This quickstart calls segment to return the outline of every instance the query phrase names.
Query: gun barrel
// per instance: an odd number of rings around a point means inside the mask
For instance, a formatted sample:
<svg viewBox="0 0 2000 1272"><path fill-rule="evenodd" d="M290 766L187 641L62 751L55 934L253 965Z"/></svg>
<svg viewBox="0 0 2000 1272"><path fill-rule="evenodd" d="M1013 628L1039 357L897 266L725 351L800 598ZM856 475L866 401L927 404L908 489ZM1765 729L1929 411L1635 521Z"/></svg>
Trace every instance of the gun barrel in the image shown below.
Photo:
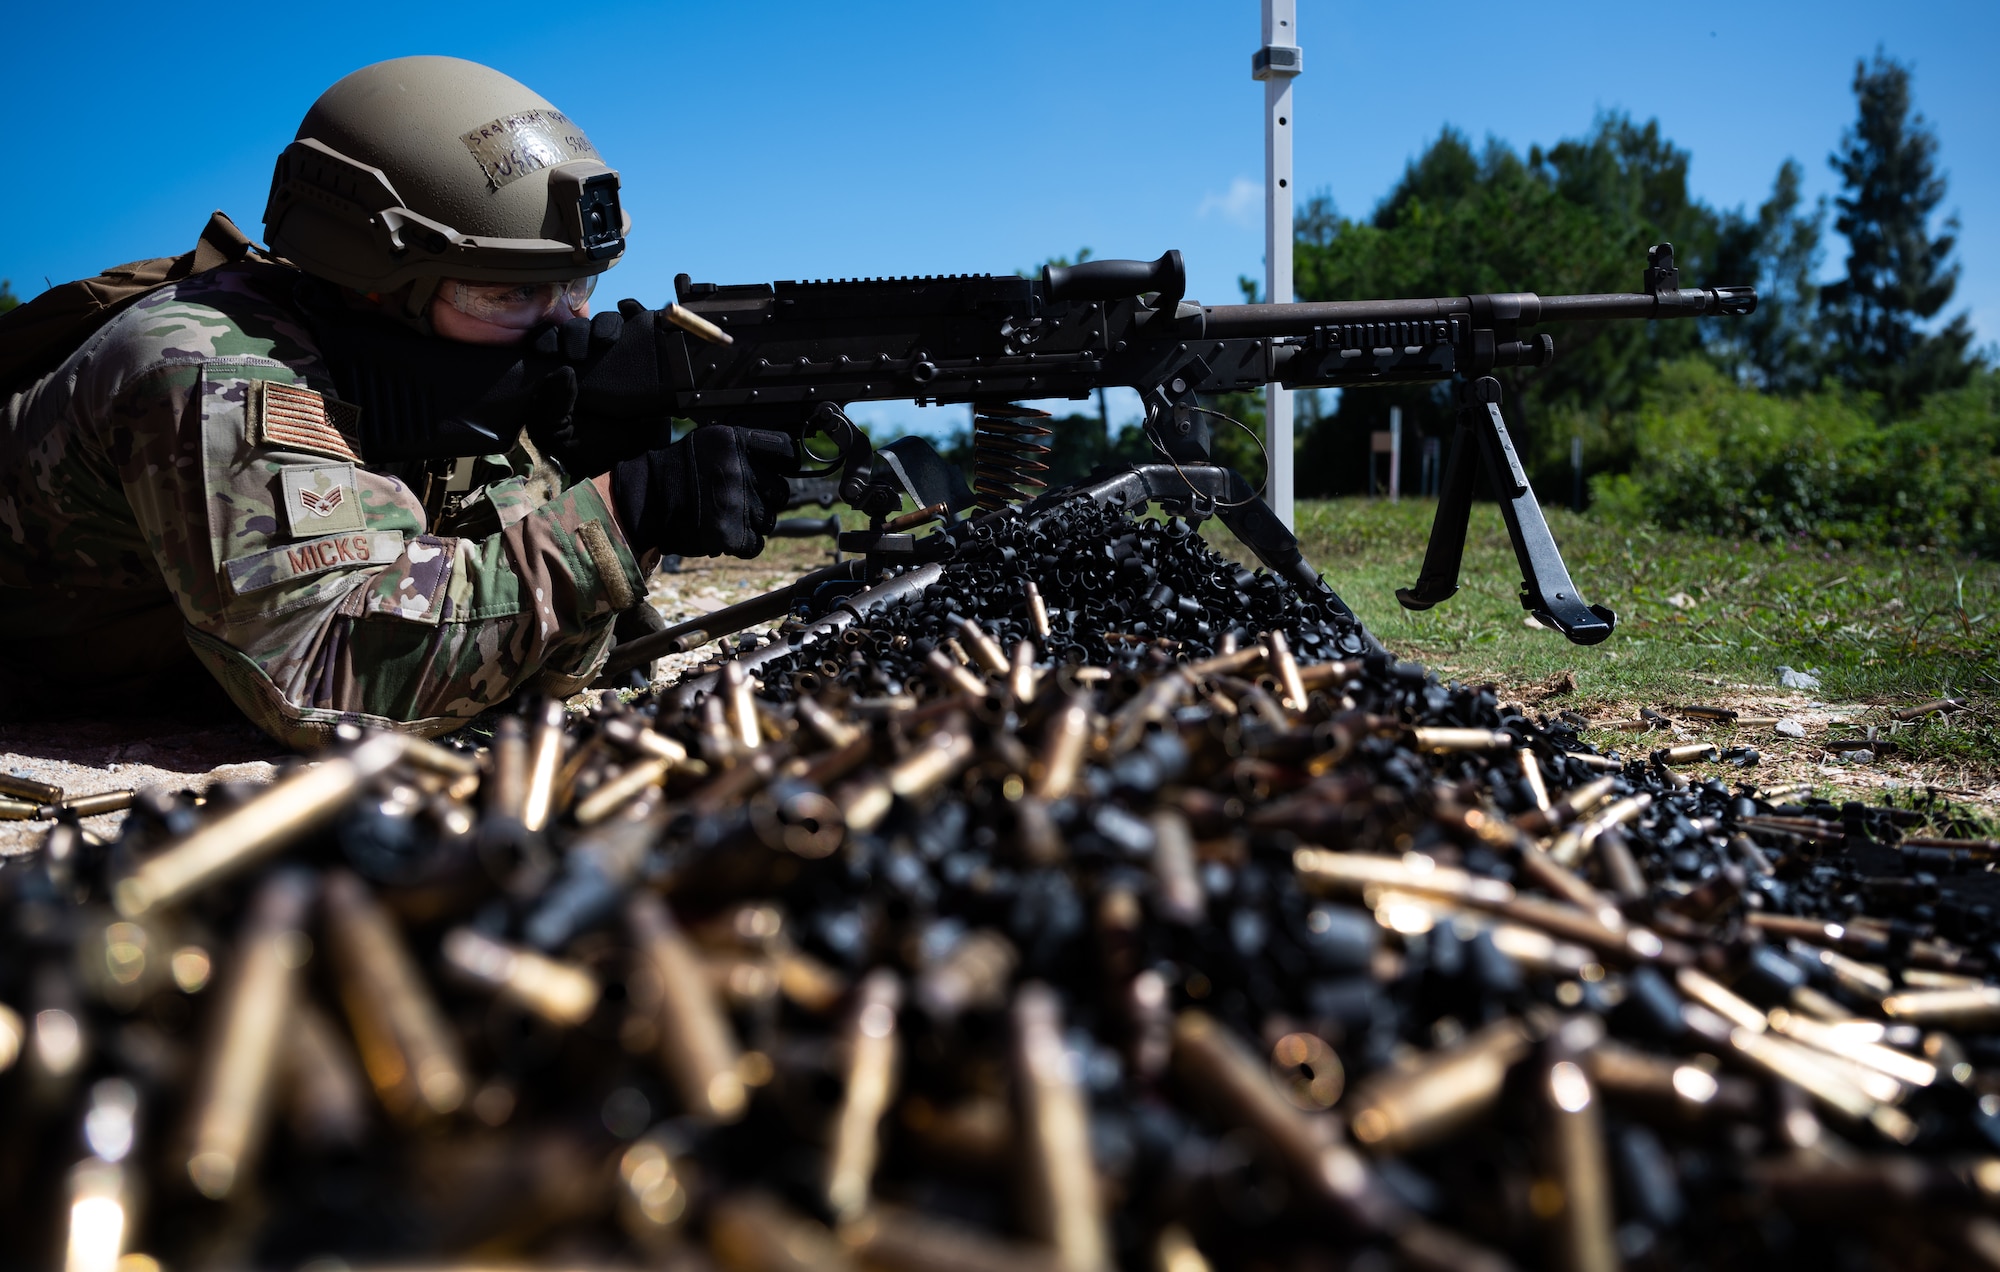
<svg viewBox="0 0 2000 1272"><path fill-rule="evenodd" d="M1213 338L1256 337L1296 334L1309 328L1350 324L1420 322L1458 317L1526 327L1545 323L1736 315L1753 313L1757 298L1753 287L1718 287L1649 292L1548 296L1531 293L1508 293L1441 298L1205 306L1203 335Z"/></svg>

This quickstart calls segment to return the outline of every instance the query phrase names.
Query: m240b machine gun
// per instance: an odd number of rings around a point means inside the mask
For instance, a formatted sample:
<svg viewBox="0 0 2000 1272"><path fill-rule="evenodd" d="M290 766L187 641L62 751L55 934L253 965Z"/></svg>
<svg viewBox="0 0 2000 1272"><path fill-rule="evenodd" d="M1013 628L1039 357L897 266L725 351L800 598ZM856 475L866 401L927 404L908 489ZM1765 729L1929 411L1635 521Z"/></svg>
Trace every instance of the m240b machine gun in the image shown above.
<svg viewBox="0 0 2000 1272"><path fill-rule="evenodd" d="M783 429L803 438L824 433L840 449L839 459L819 475L874 520L870 529L841 535L840 547L863 558L808 575L797 586L620 646L613 670L783 616L813 594L825 600L905 564L918 565L949 553L953 518L973 505L1000 514L1036 490L1050 431L1014 402L1086 396L1105 386L1131 386L1143 398L1146 431L1161 460L1031 500L1019 516L1068 497L1132 503L1154 498L1195 517L1218 514L1267 566L1304 586L1323 587L1291 534L1239 476L1210 462L1211 417L1202 397L1277 383L1291 389L1450 380L1457 382L1458 425L1425 563L1415 586L1397 592L1405 608L1426 609L1456 592L1477 464L1490 474L1523 575L1520 598L1527 611L1581 645L1602 641L1614 627L1612 612L1583 602L1553 541L1503 420L1497 368L1546 366L1556 354L1553 338L1530 329L1557 323L1743 315L1755 310L1751 287L1682 288L1670 244L1652 247L1639 292L1548 297L1526 292L1443 298L1207 306L1185 299L1186 270L1177 250L1152 261L1106 260L1045 268L1040 277L965 275L722 286L676 278L677 302L663 314L679 331L661 343L662 379L671 382L675 414L696 422ZM909 438L875 453L843 408L873 399L973 405L976 480L967 492L926 445ZM948 522L944 532L917 539L906 524L917 517ZM907 493L921 512L891 520Z"/></svg>

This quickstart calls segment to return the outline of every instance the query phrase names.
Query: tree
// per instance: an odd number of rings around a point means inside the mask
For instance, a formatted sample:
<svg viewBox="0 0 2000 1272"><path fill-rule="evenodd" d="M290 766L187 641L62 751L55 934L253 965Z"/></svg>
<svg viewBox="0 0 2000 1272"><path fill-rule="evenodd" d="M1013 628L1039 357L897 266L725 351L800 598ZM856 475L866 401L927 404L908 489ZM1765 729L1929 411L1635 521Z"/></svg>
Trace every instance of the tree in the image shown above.
<svg viewBox="0 0 2000 1272"><path fill-rule="evenodd" d="M11 292L10 280L0 278L0 313L4 313L16 307L20 302L19 298Z"/></svg>
<svg viewBox="0 0 2000 1272"><path fill-rule="evenodd" d="M1771 195L1751 217L1739 209L1723 214L1716 253L1716 280L1755 285L1759 299L1755 314L1741 318L1703 320L1705 342L1711 357L1736 379L1767 391L1794 394L1817 388L1827 366L1826 342L1819 310L1819 285L1814 281L1820 266L1825 210L1824 200L1802 209L1803 170L1795 160L1787 159L1778 172Z"/></svg>
<svg viewBox="0 0 2000 1272"><path fill-rule="evenodd" d="M1952 257L1959 222L1947 216L1937 237L1931 236L1931 219L1946 195L1946 177L1937 167L1938 136L1923 115L1912 113L1911 70L1877 52L1871 64L1858 62L1853 83L1859 116L1829 160L1845 186L1836 203L1835 228L1849 240L1846 278L1825 288L1823 300L1834 339L1835 371L1848 384L1878 393L1889 416L1907 413L1928 392L1965 385L1976 363L1967 353L1973 333L1963 312L1934 334L1920 329L1950 302L1961 270Z"/></svg>

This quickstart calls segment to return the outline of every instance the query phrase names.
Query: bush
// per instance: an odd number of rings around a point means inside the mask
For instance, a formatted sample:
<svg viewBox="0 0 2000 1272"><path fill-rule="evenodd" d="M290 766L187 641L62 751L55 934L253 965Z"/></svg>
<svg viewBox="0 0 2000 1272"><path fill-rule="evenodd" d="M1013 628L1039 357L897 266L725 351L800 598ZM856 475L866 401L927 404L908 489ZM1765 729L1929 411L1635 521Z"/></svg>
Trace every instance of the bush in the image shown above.
<svg viewBox="0 0 2000 1272"><path fill-rule="evenodd" d="M1773 397L1732 381L1706 362L1691 360L1670 365L1638 411L1613 426L1629 429L1636 459L1629 473L1593 478L1592 493L1600 510L1612 516L1713 533L1771 538L1799 535L1840 542L1942 547L2000 556L2000 374L1985 372L1964 388L1933 394L1911 418L1878 424L1871 398L1831 388L1796 398Z"/></svg>

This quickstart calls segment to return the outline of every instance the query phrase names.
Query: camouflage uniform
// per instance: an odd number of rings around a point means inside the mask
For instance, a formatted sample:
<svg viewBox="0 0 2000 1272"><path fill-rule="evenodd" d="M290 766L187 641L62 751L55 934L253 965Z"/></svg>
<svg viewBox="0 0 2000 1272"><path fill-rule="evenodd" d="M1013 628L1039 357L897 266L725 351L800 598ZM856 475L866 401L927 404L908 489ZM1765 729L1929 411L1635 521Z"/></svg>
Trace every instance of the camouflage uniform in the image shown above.
<svg viewBox="0 0 2000 1272"><path fill-rule="evenodd" d="M188 648L259 727L294 746L322 743L340 722L391 725L432 736L450 730L526 686L567 694L587 683L607 652L615 615L645 595L641 567L591 483L536 490L527 449L479 461L481 482L450 518L430 525L410 479L368 469L354 450L351 410L335 401L329 375L291 297L298 274L277 264L242 263L195 276L153 293L100 329L58 369L5 401L0 421L0 655L14 670L120 689L185 668Z"/></svg>

